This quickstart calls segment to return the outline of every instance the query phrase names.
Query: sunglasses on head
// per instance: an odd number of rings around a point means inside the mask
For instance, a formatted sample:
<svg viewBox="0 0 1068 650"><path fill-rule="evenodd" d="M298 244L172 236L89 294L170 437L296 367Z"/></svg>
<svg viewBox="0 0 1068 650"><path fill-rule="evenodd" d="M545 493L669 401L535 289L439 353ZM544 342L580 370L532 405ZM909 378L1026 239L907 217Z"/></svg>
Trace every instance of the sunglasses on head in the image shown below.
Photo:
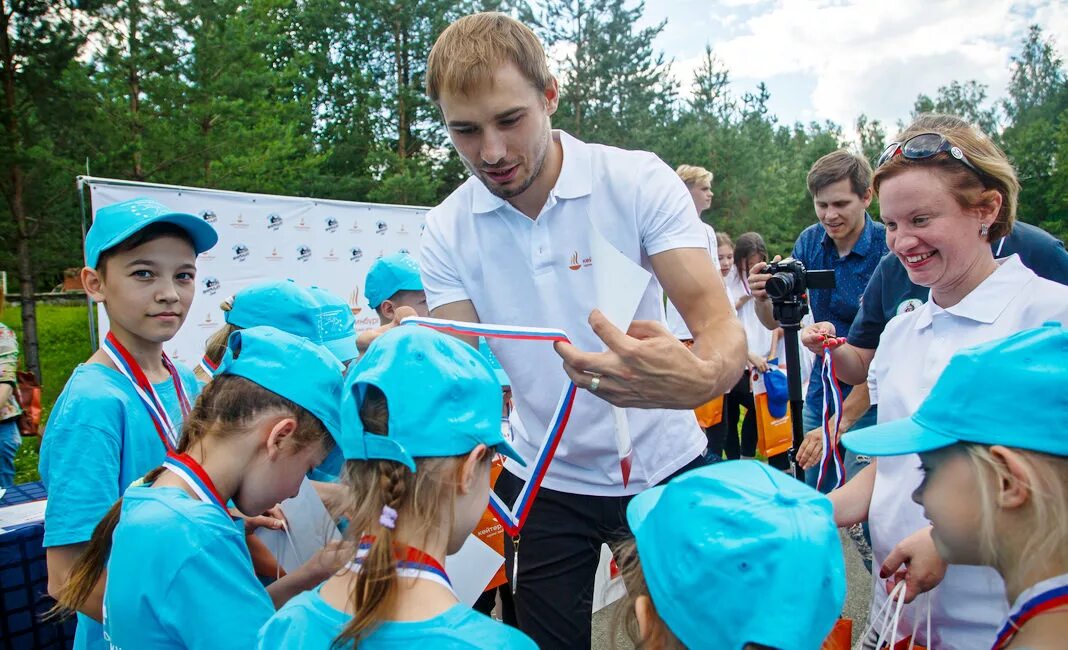
<svg viewBox="0 0 1068 650"><path fill-rule="evenodd" d="M912 137L902 142L893 142L886 147L877 162L877 167L880 167L894 157L899 154L910 160L918 160L930 158L941 153L947 153L954 158L959 161L979 176L984 176L967 158L959 147L955 146L943 135L936 133L924 133Z"/></svg>

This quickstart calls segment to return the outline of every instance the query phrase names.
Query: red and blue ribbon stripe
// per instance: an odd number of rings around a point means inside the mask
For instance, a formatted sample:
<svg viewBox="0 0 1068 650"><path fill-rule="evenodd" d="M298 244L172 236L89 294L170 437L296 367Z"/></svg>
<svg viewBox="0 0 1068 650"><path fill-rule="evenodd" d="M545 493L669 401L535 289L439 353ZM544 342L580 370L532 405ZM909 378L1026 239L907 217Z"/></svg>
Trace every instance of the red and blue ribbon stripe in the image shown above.
<svg viewBox="0 0 1068 650"><path fill-rule="evenodd" d="M202 501L213 503L219 507L226 516L230 518L225 501L219 493L210 477L199 463L186 453L179 454L174 452L169 452L164 462L163 467L180 477Z"/></svg>
<svg viewBox="0 0 1068 650"><path fill-rule="evenodd" d="M166 450L170 452L176 448L180 431L172 422L162 401L135 358L110 331L104 340L103 349L119 371L131 382L136 393L143 403ZM187 416L191 408L179 375L173 364L164 352L162 356L163 365L168 371L174 384L183 418Z"/></svg>
<svg viewBox="0 0 1068 650"><path fill-rule="evenodd" d="M1030 620L1042 614L1052 610L1068 606L1068 575L1062 575L1042 583L1045 588L1041 589L1037 595L1024 601L1020 606L1013 609L996 637L992 650L1001 650L1007 646L1018 631Z"/></svg>
<svg viewBox="0 0 1068 650"><path fill-rule="evenodd" d="M518 535L524 524L554 456L571 414L577 392L577 386L569 380L562 391L548 430L533 461L527 463L531 468L531 476L524 484L513 506L507 506L494 491L490 492L490 509L508 534L513 537ZM440 319L413 317L403 320L404 325L413 324L456 335L519 340L553 342L571 342L566 333L558 329L472 323Z"/></svg>
<svg viewBox="0 0 1068 650"><path fill-rule="evenodd" d="M832 464L837 475L834 489L841 487L846 481L845 468L837 442L843 413L844 398L837 380L831 347L825 344L821 374L821 380L823 389L822 412L822 454L817 482L817 489L821 484Z"/></svg>
<svg viewBox="0 0 1068 650"><path fill-rule="evenodd" d="M401 577L427 580L441 584L453 592L453 587L445 569L434 557L414 547L400 547L395 550L397 575ZM363 560L368 554L375 539L373 536L363 536L360 541L355 559L347 565L349 570L355 573L360 571Z"/></svg>
<svg viewBox="0 0 1068 650"><path fill-rule="evenodd" d="M209 377L213 377L219 365L217 362L213 362L207 355L204 355L199 364L202 369Z"/></svg>

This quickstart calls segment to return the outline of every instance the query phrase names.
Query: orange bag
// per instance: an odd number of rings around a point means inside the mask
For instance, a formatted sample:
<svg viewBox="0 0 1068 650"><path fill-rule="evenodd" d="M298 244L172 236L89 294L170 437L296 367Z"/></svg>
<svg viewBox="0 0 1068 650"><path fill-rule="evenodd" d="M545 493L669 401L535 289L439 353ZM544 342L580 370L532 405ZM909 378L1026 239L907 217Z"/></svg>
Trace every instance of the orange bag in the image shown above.
<svg viewBox="0 0 1068 650"><path fill-rule="evenodd" d="M724 401L724 396L719 396L694 410L699 424L703 428L707 428L718 424L722 421Z"/></svg>
<svg viewBox="0 0 1068 650"><path fill-rule="evenodd" d="M504 528L493 514L491 510L487 507L474 531L474 535L489 546L503 557L504 553ZM483 591L498 587L507 583L507 577L503 563L500 568ZM491 470L491 490L503 468L503 463L498 456L493 460Z"/></svg>
<svg viewBox="0 0 1068 650"><path fill-rule="evenodd" d="M824 641L820 650L851 650L852 644L852 635L853 623L851 619L845 618L839 618L831 632Z"/></svg>
<svg viewBox="0 0 1068 650"><path fill-rule="evenodd" d="M41 401L42 389L34 374L29 371L17 371L16 376L17 383L15 393L16 399L23 412L18 417L17 422L20 434L24 436L34 436L39 434L42 412Z"/></svg>
<svg viewBox="0 0 1068 650"><path fill-rule="evenodd" d="M758 435L757 452L766 458L782 454L789 450L793 443L792 421L789 407L782 418L774 418L769 412L767 402L767 395L762 375L759 371L754 370L750 373L753 391Z"/></svg>

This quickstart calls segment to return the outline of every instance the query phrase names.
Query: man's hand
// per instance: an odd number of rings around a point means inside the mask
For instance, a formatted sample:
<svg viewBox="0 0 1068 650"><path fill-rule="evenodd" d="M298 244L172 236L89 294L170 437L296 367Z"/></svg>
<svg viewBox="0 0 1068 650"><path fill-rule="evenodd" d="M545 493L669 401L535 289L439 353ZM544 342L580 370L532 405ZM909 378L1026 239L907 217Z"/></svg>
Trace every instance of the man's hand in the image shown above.
<svg viewBox="0 0 1068 650"><path fill-rule="evenodd" d="M417 316L417 314L413 308L407 306L403 306L396 309L393 321L385 325L369 330L360 333L357 338L357 349L362 355L374 340L391 329L400 325L405 318Z"/></svg>
<svg viewBox="0 0 1068 650"><path fill-rule="evenodd" d="M693 409L723 392L717 393L725 378L715 376L714 364L697 357L667 330L661 323L654 321L634 321L626 334L617 328L598 310L594 310L588 319L592 329L608 348L606 352L584 352L569 343L556 342L554 347L563 360L564 370L577 386L589 390L597 376L595 395L617 406L624 407Z"/></svg>
<svg viewBox="0 0 1068 650"><path fill-rule="evenodd" d="M802 469L807 470L819 463L822 458L823 449L822 432L822 428L816 428L808 432L805 436L795 455L795 461Z"/></svg>
<svg viewBox="0 0 1068 650"><path fill-rule="evenodd" d="M938 554L931 533L933 528L929 526L910 535L897 544L887 557L880 570L880 577L886 580L886 587L888 594L897 583L903 580L906 584L906 593L905 602L910 603L919 595L936 587L944 578L948 565Z"/></svg>

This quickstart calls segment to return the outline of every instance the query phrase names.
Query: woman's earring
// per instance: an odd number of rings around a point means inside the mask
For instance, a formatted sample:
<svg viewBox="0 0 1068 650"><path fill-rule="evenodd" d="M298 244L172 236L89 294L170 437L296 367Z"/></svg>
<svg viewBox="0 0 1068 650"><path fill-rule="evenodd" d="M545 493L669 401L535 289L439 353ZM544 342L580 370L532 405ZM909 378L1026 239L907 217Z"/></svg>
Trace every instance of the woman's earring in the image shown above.
<svg viewBox="0 0 1068 650"><path fill-rule="evenodd" d="M986 223L980 225L979 233L981 237L985 237L988 235L989 231L989 227Z"/></svg>

